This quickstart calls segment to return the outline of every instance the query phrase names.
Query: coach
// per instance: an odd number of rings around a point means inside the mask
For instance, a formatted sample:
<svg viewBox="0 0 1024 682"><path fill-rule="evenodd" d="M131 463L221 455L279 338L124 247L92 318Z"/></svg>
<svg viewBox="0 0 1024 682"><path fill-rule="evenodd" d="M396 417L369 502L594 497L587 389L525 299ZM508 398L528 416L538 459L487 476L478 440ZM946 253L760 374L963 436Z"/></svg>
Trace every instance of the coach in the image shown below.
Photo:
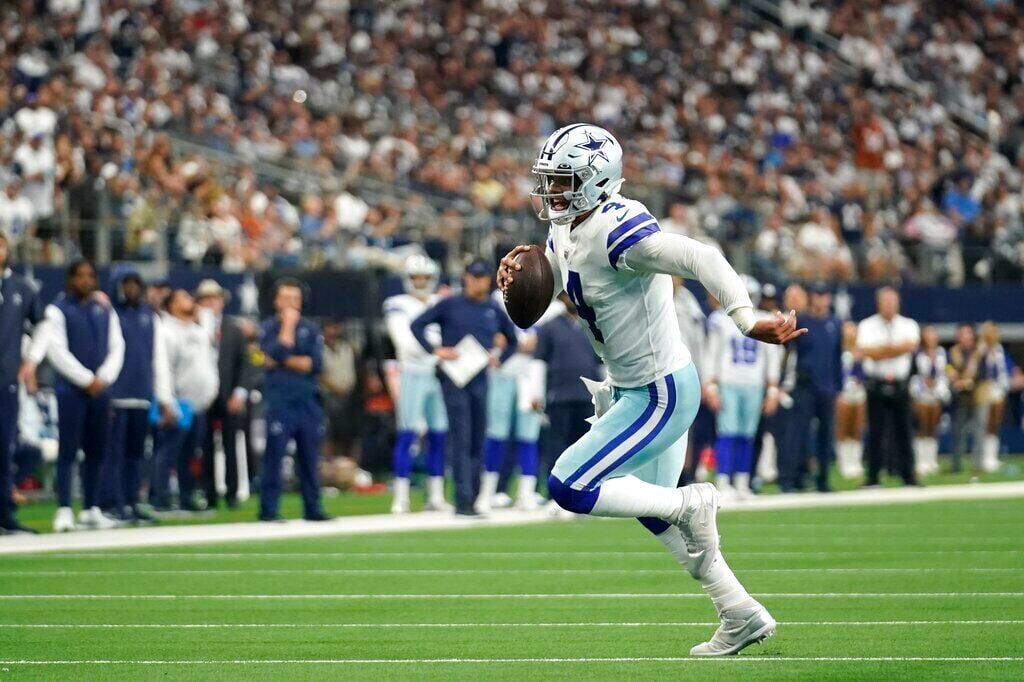
<svg viewBox="0 0 1024 682"><path fill-rule="evenodd" d="M57 373L56 390L59 419L59 446L57 466L57 485L58 507L54 522L55 532L74 530L76 526L71 507L73 473L79 448L84 452L81 474L84 499L79 521L80 527L98 529L114 527L118 523L101 513L97 499L99 470L108 444L111 420L109 387L117 380L122 367L125 345L118 317L112 308L96 298L97 275L92 263L78 259L67 268L66 291L47 307L42 328L36 332L45 334L47 357Z"/></svg>
<svg viewBox="0 0 1024 682"><path fill-rule="evenodd" d="M472 336L486 349L491 350L499 333L505 338L506 344L501 353L501 363L509 358L517 348L516 329L507 315L489 295L493 270L483 260L475 260L465 269L462 292L443 299L412 322L411 330L421 345L442 360L455 360L459 356L454 346L466 336ZM479 485L479 471L486 426L486 410L488 383L487 372L481 371L461 388L441 371L441 384L450 424L449 441L453 459L456 507L456 515L479 516L473 508ZM439 325L442 338L440 347L435 348L427 338L426 327L435 323ZM499 366L499 362L492 357L492 366Z"/></svg>
<svg viewBox="0 0 1024 682"><path fill-rule="evenodd" d="M842 351L841 322L831 313L832 297L831 292L825 283L816 283L810 287L808 314L801 318L809 332L792 343L796 358L796 372L791 420L794 436L790 441L790 447L798 448L780 459L780 487L785 490L802 489L801 473L807 469L806 444L814 443L814 454L817 464L816 487L819 492L829 492L829 470L834 457L835 419L835 399L842 386L841 355ZM815 439L809 439L812 423L817 420Z"/></svg>
<svg viewBox="0 0 1024 682"><path fill-rule="evenodd" d="M17 445L19 401L18 388L19 379L25 382L28 389L34 392L34 364L29 360L22 361L22 338L28 327L41 321L41 308L36 290L26 279L13 273L8 267L9 242L5 234L0 231L0 534L35 532L17 522L15 514L15 506L12 496L12 457Z"/></svg>
<svg viewBox="0 0 1024 682"><path fill-rule="evenodd" d="M280 521L279 506L282 489L281 474L282 461L289 441L295 441L295 468L298 474L304 507L304 519L311 521L325 521L330 519L321 509L318 470L319 451L325 434L324 415L318 399L316 378L322 369L323 341L319 328L312 322L300 316L303 303L303 286L298 280L286 279L277 284L274 298L275 316L264 321L261 326L260 346L264 356L265 376L263 394L266 404L267 442L264 456L259 519L263 521Z"/></svg>
<svg viewBox="0 0 1024 682"><path fill-rule="evenodd" d="M863 359L864 372L867 378L868 444L868 474L866 483L869 487L878 485L880 472L883 466L891 473L899 472L905 484L916 485L911 432L911 407L908 385L914 354L918 349L920 338L918 323L899 314L899 294L891 287L882 287L876 294L877 313L861 322L858 327L856 355Z"/></svg>

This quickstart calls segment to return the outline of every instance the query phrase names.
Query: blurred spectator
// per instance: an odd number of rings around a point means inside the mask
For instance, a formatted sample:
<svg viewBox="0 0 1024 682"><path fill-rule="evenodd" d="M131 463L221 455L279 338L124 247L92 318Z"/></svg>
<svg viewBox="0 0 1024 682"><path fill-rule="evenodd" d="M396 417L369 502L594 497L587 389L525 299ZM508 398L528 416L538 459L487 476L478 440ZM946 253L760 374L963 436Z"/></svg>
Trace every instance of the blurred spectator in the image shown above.
<svg viewBox="0 0 1024 682"><path fill-rule="evenodd" d="M843 378L842 391L837 401L836 410L837 432L837 470L844 479L855 479L863 476L863 436L866 423L866 395L862 362L856 358L857 322L845 321L842 328L843 342L843 352L841 357Z"/></svg>
<svg viewBox="0 0 1024 682"><path fill-rule="evenodd" d="M988 473L998 471L1000 464L999 457L1000 441L999 437L1007 393L1010 387L1010 368L1009 359L1000 341L1000 332L998 326L992 322L985 322L979 330L979 340L976 356L977 371L976 375L975 404L976 435L975 444L975 466L981 471Z"/></svg>
<svg viewBox="0 0 1024 682"><path fill-rule="evenodd" d="M951 385L953 405L952 416L952 429L953 443L951 455L951 466L954 473L961 471L963 459L968 450L968 444L973 434L974 444L971 451L979 450L983 446L978 443L979 434L974 433L974 401L978 364L976 336L973 326L965 323L958 326L956 333L956 342L951 348L949 354L948 376Z"/></svg>
<svg viewBox="0 0 1024 682"><path fill-rule="evenodd" d="M555 459L571 445L581 438L589 428L587 420L594 412L590 393L579 378L583 376L596 381L603 379L603 368L580 325L576 309L564 292L558 299L564 307L564 312L541 326L538 332L534 358L546 364L546 384L545 410L550 423L537 480L546 480Z"/></svg>
<svg viewBox="0 0 1024 682"><path fill-rule="evenodd" d="M255 372L249 357L248 337L255 336L255 330L247 329L252 324L224 314L228 295L216 280L208 279L201 281L195 292L195 300L199 307L198 319L210 335L217 363L218 379L218 393L207 412L202 444L203 452L203 473L202 484L208 507L217 508L219 496L215 476L216 431L220 432L221 447L225 460L225 502L230 509L238 505L239 468L238 437L243 424L250 391L255 386Z"/></svg>
<svg viewBox="0 0 1024 682"><path fill-rule="evenodd" d="M911 379L910 388L917 428L917 433L914 440L915 466L918 477L939 473L937 432L944 405L949 402L950 394L946 370L948 363L946 351L939 344L938 334L933 326L926 326L921 331L921 347L914 358L914 374Z"/></svg>
<svg viewBox="0 0 1024 682"><path fill-rule="evenodd" d="M28 198L21 193L21 184L16 178L11 178L0 197L0 232L4 233L8 242L8 249L12 252L17 252L19 246L26 236L30 236L33 231L35 213L32 205Z"/></svg>
<svg viewBox="0 0 1024 682"><path fill-rule="evenodd" d="M83 507L76 527L99 529L116 527L117 523L99 510L99 474L104 455L109 445L110 427L110 386L118 379L124 358L125 344L117 315L109 305L97 299L97 274L91 263L81 260L71 264L67 271L66 291L46 308L44 325L35 333L43 339L33 341L46 349L46 356L58 375L56 387L59 419L59 448L57 464L57 485L58 507L54 522L54 532L75 530L76 526L71 507L73 473L80 448L85 455L81 465Z"/></svg>
<svg viewBox="0 0 1024 682"><path fill-rule="evenodd" d="M154 455L153 476L150 492L151 501L158 512L171 509L170 475L172 468L176 471L179 509L192 512L201 510L194 496L195 486L194 463L201 448L207 411L218 395L219 384L216 352L208 331L197 322L197 306L192 296L184 289L174 289L165 302L166 314L162 317L161 326L167 351L172 387L178 406L178 419L160 430Z"/></svg>
<svg viewBox="0 0 1024 682"><path fill-rule="evenodd" d="M920 332L916 322L899 314L900 296L892 287L882 287L876 295L878 313L860 322L858 329L856 353L863 361L867 392L868 428L868 468L866 485L873 487L879 485L881 469L899 474L906 485L916 485L911 437L911 409L908 382L912 369L913 357L920 343Z"/></svg>
<svg viewBox="0 0 1024 682"><path fill-rule="evenodd" d="M317 379L323 367L323 339L317 326L301 316L304 294L302 284L295 280L282 280L276 284L274 299L275 316L262 321L260 335L260 346L264 356L265 375L263 393L266 405L267 441L261 477L260 521L280 521L279 507L282 490L282 464L286 449L293 440L295 445L294 460L303 500L303 517L310 521L325 521L330 519L321 508L318 463L324 432L324 415L317 396Z"/></svg>
<svg viewBox="0 0 1024 682"><path fill-rule="evenodd" d="M357 384L356 361L356 352L352 343L345 338L344 329L340 322L332 322L324 326L323 333L324 337L323 370L319 378L320 385L324 393L324 405L327 416L327 450L331 456L352 456L354 443L358 430L357 419L358 409L353 396Z"/></svg>

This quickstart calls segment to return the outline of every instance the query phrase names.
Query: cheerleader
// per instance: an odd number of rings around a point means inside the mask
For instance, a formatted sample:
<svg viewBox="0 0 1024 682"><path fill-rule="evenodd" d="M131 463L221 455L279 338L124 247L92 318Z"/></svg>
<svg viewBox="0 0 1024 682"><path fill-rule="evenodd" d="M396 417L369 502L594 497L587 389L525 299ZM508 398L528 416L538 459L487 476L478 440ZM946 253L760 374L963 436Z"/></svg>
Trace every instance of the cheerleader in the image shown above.
<svg viewBox="0 0 1024 682"><path fill-rule="evenodd" d="M843 389L836 403L837 447L837 466L842 477L848 479L863 477L864 472L862 459L863 455L863 436L866 418L866 394L863 381L864 377L860 362L855 359L853 351L856 345L857 331L857 323L848 320L843 326L843 352L841 358L843 377Z"/></svg>
<svg viewBox="0 0 1024 682"><path fill-rule="evenodd" d="M910 382L910 389L917 425L917 433L914 441L915 467L919 477L939 473L937 432L944 405L948 403L951 397L948 379L945 373L948 362L946 351L940 344L935 327L927 326L922 329L921 337L922 345L915 357L915 373Z"/></svg>
<svg viewBox="0 0 1024 682"><path fill-rule="evenodd" d="M991 473L999 470L999 430L1002 420L1006 397L1009 387L1009 367L1004 349L1000 342L999 328L993 322L987 322L982 325L979 335L980 339L975 358L976 365L975 414L977 433L985 435L975 439L975 464L982 472Z"/></svg>

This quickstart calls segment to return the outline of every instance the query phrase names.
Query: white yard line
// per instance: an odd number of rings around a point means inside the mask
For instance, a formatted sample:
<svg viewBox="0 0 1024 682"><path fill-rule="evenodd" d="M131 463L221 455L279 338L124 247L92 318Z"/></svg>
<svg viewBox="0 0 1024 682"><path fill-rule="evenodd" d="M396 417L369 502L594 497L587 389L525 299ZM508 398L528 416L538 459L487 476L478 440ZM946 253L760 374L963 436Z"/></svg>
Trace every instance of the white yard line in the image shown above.
<svg viewBox="0 0 1024 682"><path fill-rule="evenodd" d="M719 625L718 621L688 621L684 622L574 622L500 623L173 623L131 624L62 624L56 623L0 624L0 629L239 629L471 629L494 628L520 628L527 629L592 627L599 628L713 627ZM779 625L787 627L798 626L816 627L827 626L858 627L867 626L901 626L988 625L1023 625L1024 620L925 620L919 621L892 620L888 621L808 621L780 622Z"/></svg>
<svg viewBox="0 0 1024 682"><path fill-rule="evenodd" d="M471 600L486 599L490 600L631 599L707 599L703 593L493 593L489 594L411 593L335 593L331 594L73 594L0 594L0 601L57 600L117 600L150 601L256 600L260 601L291 600ZM770 598L830 599L837 598L948 598L1024 597L1024 592L830 592L814 593L792 592L752 593L755 597Z"/></svg>
<svg viewBox="0 0 1024 682"><path fill-rule="evenodd" d="M509 510L497 512L485 519L464 519L439 511L396 516L392 515L351 516L320 523L293 521L282 523L241 523L118 529L111 531L89 531L57 535L0 537L0 554L198 544L239 541L262 541L280 539L426 530L447 530L542 523L553 520L545 511L521 512ZM953 500L983 500L1024 497L1024 481L1001 483L865 490L828 494L810 493L798 495L763 496L751 501L726 507L722 513L751 511L854 506Z"/></svg>
<svg viewBox="0 0 1024 682"><path fill-rule="evenodd" d="M873 657L867 656L795 657L754 656L747 655L726 657L608 657L510 658L428 658L406 659L295 659L173 660L119 660L115 659L67 660L34 660L22 659L0 660L0 665L58 666L65 665L136 665L140 666L223 665L241 666L282 665L399 665L422 664L501 664L572 663L704 663L716 665L732 665L750 663L832 662L942 662L947 663L1024 662L1023 656L986 657L907 657L889 656Z"/></svg>
<svg viewBox="0 0 1024 682"><path fill-rule="evenodd" d="M106 576L181 576L202 575L206 576L263 575L314 575L318 576L343 575L417 575L434 576L457 575L514 575L518 574L535 575L680 575L681 568L651 569L550 569L538 568L516 569L426 569L422 568L396 569L363 568L351 569L276 569L254 568L250 569L168 569L102 570L16 570L0 571L0 577L29 578ZM885 568L863 567L859 568L767 568L755 569L735 568L736 572L742 574L873 574L964 573L1024 573L1024 568L949 567L929 568Z"/></svg>

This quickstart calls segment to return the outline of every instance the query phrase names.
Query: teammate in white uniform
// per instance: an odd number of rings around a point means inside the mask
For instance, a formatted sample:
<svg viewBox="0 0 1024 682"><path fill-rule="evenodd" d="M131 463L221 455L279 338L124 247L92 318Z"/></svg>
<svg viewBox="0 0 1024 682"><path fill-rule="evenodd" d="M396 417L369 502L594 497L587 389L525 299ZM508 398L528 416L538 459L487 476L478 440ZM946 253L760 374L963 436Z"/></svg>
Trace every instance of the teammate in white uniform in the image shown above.
<svg viewBox="0 0 1024 682"><path fill-rule="evenodd" d="M409 512L409 479L413 462L412 448L422 433L426 433L426 462L428 475L426 510L448 511L452 507L444 500L445 441L449 424L439 381L436 375L436 358L425 351L412 334L410 327L412 321L435 302L438 273L437 265L426 256L414 255L407 258L403 280L406 293L387 298L383 304L385 323L400 365L398 396L396 408L398 429L393 456L395 478L392 514ZM427 328L427 334L436 337L435 342L440 344L440 329Z"/></svg>
<svg viewBox="0 0 1024 682"><path fill-rule="evenodd" d="M745 500L751 496L750 481L754 450L754 439L762 413L772 414L777 404L781 356L779 347L760 342L744 335L721 309L716 309L708 316L708 338L704 378L710 407L717 415L717 438L715 448L717 477L716 484L721 493ZM759 295L759 284L751 279L747 288L752 297ZM755 314L758 319L767 319L770 314L759 310Z"/></svg>
<svg viewBox="0 0 1024 682"><path fill-rule="evenodd" d="M552 298L564 289L575 305L594 348L606 364L609 379L595 394L596 417L591 430L558 458L548 482L552 499L568 511L610 517L635 517L658 538L709 594L723 621L711 640L691 649L693 655L730 655L775 633L775 620L741 586L720 553L716 521L719 494L711 483L676 488L685 455L685 436L700 402L700 385L688 350L682 342L674 307L672 275L697 279L721 302L724 309L747 336L770 343L783 343L806 332L796 327L795 313L758 322L743 282L718 251L681 235L664 233L644 205L617 194L622 182L622 147L608 131L588 124L574 124L558 130L547 139L532 170L540 180L533 195L541 220L551 221L546 253L555 277ZM504 292L521 266L513 259L529 247L519 246L503 258L496 279Z"/></svg>

